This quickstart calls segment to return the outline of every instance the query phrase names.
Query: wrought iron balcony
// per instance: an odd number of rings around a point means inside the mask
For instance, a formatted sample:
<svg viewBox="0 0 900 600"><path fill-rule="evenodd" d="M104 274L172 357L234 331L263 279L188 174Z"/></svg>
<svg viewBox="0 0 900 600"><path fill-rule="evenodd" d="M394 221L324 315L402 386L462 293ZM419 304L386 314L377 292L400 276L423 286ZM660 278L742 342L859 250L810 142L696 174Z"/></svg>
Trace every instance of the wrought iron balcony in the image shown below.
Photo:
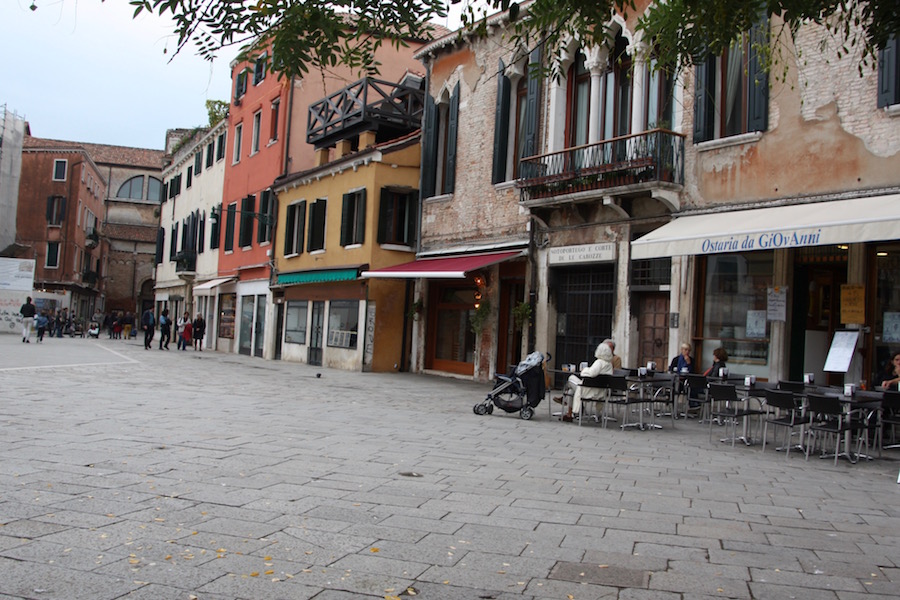
<svg viewBox="0 0 900 600"><path fill-rule="evenodd" d="M87 233L85 243L86 247L90 249L95 248L99 243L99 232L97 228L93 228Z"/></svg>
<svg viewBox="0 0 900 600"><path fill-rule="evenodd" d="M84 270L82 273L82 282L89 285L93 285L97 283L99 278L97 271L89 270Z"/></svg>
<svg viewBox="0 0 900 600"><path fill-rule="evenodd" d="M684 182L684 135L661 129L656 129L633 135L619 137L593 144L570 148L557 152L526 158L521 161L517 186L522 189L525 202L548 199L579 192L614 188L649 189L666 184L682 186Z"/></svg>
<svg viewBox="0 0 900 600"><path fill-rule="evenodd" d="M192 251L182 251L175 254L176 273L188 272L192 272L196 271L196 252Z"/></svg>
<svg viewBox="0 0 900 600"><path fill-rule="evenodd" d="M420 127L424 110L424 91L419 88L371 78L363 78L309 106L308 113L307 142L318 147L325 147L366 130L386 131L391 138L406 134Z"/></svg>

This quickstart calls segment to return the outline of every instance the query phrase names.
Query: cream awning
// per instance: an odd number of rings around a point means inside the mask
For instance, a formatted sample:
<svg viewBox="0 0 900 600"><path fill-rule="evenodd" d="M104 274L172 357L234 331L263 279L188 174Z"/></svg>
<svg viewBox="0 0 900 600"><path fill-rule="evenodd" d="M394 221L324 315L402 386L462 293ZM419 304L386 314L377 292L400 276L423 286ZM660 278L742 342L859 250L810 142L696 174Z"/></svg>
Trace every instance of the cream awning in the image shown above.
<svg viewBox="0 0 900 600"><path fill-rule="evenodd" d="M900 193L833 201L818 202L677 217L672 221L632 242L631 259L640 259L684 255L697 255L851 243L900 239Z"/></svg>

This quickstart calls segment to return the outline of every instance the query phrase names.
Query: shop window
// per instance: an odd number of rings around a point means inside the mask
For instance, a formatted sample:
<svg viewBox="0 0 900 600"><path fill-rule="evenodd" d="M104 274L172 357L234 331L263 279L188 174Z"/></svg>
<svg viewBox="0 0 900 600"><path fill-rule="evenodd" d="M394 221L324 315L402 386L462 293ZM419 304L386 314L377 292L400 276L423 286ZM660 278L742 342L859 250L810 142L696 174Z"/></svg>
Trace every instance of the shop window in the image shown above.
<svg viewBox="0 0 900 600"><path fill-rule="evenodd" d="M743 254L725 254L706 257L701 294L703 305L702 317L699 327L701 343L695 350L695 358L699 364L712 364L713 350L718 347L724 347L729 357L729 369L738 373L755 375L765 378L769 378L769 333L767 325L767 294L773 283L774 262L772 252L752 252Z"/></svg>
<svg viewBox="0 0 900 600"><path fill-rule="evenodd" d="M435 368L446 368L453 363L469 365L474 364L475 344L476 337L470 325L474 311L476 289L472 287L456 287L447 285L441 287L437 290L435 337L433 355Z"/></svg>
<svg viewBox="0 0 900 600"><path fill-rule="evenodd" d="M286 207L284 250L285 256L289 256L299 254L303 252L306 215L306 201L301 201L290 205Z"/></svg>
<svg viewBox="0 0 900 600"><path fill-rule="evenodd" d="M873 250L876 279L876 284L873 321L874 351L873 363L871 369L873 373L871 379L873 386L881 385L883 381L893 377L885 377L886 371L892 367L891 362L892 355L900 349L900 244L885 244L876 246Z"/></svg>
<svg viewBox="0 0 900 600"><path fill-rule="evenodd" d="M285 343L306 344L307 328L308 301L291 300L287 302L287 306L285 318Z"/></svg>
<svg viewBox="0 0 900 600"><path fill-rule="evenodd" d="M131 178L121 185L116 195L117 198L140 199L143 197L143 176L136 176Z"/></svg>
<svg viewBox="0 0 900 600"><path fill-rule="evenodd" d="M236 303L237 297L235 293L228 293L219 295L218 337L225 339L234 339L234 333L236 310Z"/></svg>
<svg viewBox="0 0 900 600"><path fill-rule="evenodd" d="M330 303L328 322L328 346L352 349L356 349L357 345L358 322L359 318L359 300L335 300Z"/></svg>
<svg viewBox="0 0 900 600"><path fill-rule="evenodd" d="M366 189L351 192L343 195L342 202L341 234L340 244L345 247L350 245L361 244L365 242L366 202Z"/></svg>
<svg viewBox="0 0 900 600"><path fill-rule="evenodd" d="M381 191L381 199L379 211L378 244L397 244L411 247L415 245L417 216L416 207L417 193L413 191L401 190L394 190L384 187Z"/></svg>
<svg viewBox="0 0 900 600"><path fill-rule="evenodd" d="M759 56L760 46L768 42L768 19L763 19L760 23L734 41L721 56L709 56L706 61L696 66L695 76L694 143L767 129L768 113L768 75Z"/></svg>

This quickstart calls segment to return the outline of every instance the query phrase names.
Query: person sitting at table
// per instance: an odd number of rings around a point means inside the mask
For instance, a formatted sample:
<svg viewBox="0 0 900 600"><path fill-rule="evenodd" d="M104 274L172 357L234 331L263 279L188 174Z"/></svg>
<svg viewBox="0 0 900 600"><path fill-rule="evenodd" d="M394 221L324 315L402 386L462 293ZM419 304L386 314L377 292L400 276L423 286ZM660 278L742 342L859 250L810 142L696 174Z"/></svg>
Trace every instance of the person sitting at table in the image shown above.
<svg viewBox="0 0 900 600"><path fill-rule="evenodd" d="M618 369L622 369L622 362L621 357L615 354L616 343L612 339L608 338L601 343L608 345L612 353L612 359L611 361L614 371Z"/></svg>
<svg viewBox="0 0 900 600"><path fill-rule="evenodd" d="M720 369L727 368L726 362L728 359L727 351L722 347L717 347L713 352L714 361L711 367L704 372L703 374L710 377L719 377Z"/></svg>
<svg viewBox="0 0 900 600"><path fill-rule="evenodd" d="M681 345L681 350L680 354L673 358L670 364L669 369L670 372L679 373L694 373L694 361L690 354L692 349L691 344L684 342Z"/></svg>
<svg viewBox="0 0 900 600"><path fill-rule="evenodd" d="M574 388L572 404L562 419L566 421L572 421L574 414L580 413L581 409L582 399L594 399L601 398L605 391L601 388L587 388L582 385L584 377L595 377L601 375L609 375L613 374L612 360L613 356L612 351L607 343L601 342L595 350L595 362L580 372L580 376L570 375L566 385Z"/></svg>
<svg viewBox="0 0 900 600"><path fill-rule="evenodd" d="M898 383L900 383L900 351L892 353L891 361L886 367L882 377L881 385L884 390L898 390Z"/></svg>

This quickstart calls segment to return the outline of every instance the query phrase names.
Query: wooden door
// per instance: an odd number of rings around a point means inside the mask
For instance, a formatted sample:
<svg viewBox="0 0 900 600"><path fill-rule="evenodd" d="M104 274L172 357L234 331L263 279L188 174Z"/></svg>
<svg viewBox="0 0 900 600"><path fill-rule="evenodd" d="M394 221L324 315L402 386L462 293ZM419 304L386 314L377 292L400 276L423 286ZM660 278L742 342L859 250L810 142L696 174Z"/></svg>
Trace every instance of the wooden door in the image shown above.
<svg viewBox="0 0 900 600"><path fill-rule="evenodd" d="M650 361L656 361L657 369L663 371L667 369L669 362L667 355L668 347L669 294L665 293L653 293L637 295L638 345L638 364L629 366L636 367L645 365Z"/></svg>

